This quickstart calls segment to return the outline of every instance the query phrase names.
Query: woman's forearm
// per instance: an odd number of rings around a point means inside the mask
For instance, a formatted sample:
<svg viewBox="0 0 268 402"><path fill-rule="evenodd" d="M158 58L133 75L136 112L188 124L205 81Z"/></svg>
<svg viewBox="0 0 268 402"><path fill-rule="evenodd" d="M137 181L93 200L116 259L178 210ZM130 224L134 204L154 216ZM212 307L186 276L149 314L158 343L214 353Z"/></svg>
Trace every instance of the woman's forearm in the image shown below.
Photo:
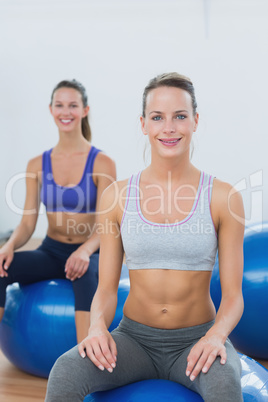
<svg viewBox="0 0 268 402"><path fill-rule="evenodd" d="M109 292L100 288L98 288L93 299L91 307L90 322L90 327L100 327L109 328L114 318L117 304L117 292Z"/></svg>
<svg viewBox="0 0 268 402"><path fill-rule="evenodd" d="M80 246L84 249L85 249L89 256L89 257L95 252L99 249L100 245L100 240L99 235L95 232L94 232L87 241L86 241Z"/></svg>
<svg viewBox="0 0 268 402"><path fill-rule="evenodd" d="M216 316L215 323L208 332L207 335L211 335L215 334L221 337L224 344L229 335L238 323L243 313L244 305L242 291L240 295L228 296L222 298L220 306Z"/></svg>
<svg viewBox="0 0 268 402"><path fill-rule="evenodd" d="M21 222L14 231L9 239L6 243L5 245L8 247L12 247L13 251L23 246L31 237L34 231L35 227L30 226L24 222Z"/></svg>

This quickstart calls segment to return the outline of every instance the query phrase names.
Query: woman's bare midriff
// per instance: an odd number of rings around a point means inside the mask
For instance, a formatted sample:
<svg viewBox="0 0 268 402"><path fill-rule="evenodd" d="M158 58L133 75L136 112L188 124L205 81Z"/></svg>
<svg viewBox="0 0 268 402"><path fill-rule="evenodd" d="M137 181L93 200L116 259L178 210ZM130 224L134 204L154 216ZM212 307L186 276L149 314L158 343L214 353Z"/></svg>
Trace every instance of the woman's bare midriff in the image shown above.
<svg viewBox="0 0 268 402"><path fill-rule="evenodd" d="M48 212L47 215L48 222L48 226L47 235L53 239L61 242L66 243L74 244L83 243L88 240L94 230L96 222L95 215L93 212L92 214L86 213L79 213L71 214L73 213L53 212Z"/></svg>
<svg viewBox="0 0 268 402"><path fill-rule="evenodd" d="M211 271L187 271L152 269L145 269L143 270L130 270L130 291L124 307L124 315L129 318L145 325L157 328L170 329L183 328L202 324L210 321L215 318L216 311L210 296L210 285Z"/></svg>

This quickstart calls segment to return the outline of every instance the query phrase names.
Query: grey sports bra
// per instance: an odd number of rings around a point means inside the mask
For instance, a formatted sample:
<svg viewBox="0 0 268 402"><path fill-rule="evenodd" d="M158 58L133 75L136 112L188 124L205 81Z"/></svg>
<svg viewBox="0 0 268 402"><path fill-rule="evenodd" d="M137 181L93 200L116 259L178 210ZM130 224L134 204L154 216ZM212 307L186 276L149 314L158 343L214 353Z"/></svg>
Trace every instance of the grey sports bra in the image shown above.
<svg viewBox="0 0 268 402"><path fill-rule="evenodd" d="M201 171L199 184L195 200L191 211L185 219L171 224L162 224L152 222L145 218L140 207L140 197L139 184L141 172L129 179L127 191L127 197L121 224L121 235L126 257L126 264L129 270L144 269L162 269L204 271L212 271L215 261L217 250L217 237L211 215L210 207L211 193L213 182L213 177Z"/></svg>

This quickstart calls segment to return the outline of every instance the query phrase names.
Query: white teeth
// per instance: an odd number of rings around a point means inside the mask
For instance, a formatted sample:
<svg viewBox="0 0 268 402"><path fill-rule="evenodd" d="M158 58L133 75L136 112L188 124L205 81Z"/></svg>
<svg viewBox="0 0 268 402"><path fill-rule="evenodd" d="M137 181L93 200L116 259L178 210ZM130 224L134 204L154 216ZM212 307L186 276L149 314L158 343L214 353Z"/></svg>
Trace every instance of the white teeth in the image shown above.
<svg viewBox="0 0 268 402"><path fill-rule="evenodd" d="M71 121L72 120L67 120L61 119L61 122L66 123L70 123Z"/></svg>
<svg viewBox="0 0 268 402"><path fill-rule="evenodd" d="M175 139L177 140L161 140L164 142L170 143L174 143L178 141L180 139Z"/></svg>

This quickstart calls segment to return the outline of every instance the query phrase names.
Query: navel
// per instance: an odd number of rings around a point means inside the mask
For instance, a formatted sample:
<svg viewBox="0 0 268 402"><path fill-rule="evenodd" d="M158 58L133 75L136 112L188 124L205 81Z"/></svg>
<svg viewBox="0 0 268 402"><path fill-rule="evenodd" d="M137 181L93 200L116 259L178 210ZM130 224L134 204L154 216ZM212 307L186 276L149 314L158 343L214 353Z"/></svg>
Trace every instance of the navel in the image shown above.
<svg viewBox="0 0 268 402"><path fill-rule="evenodd" d="M167 313L169 311L165 308L163 308L162 311L162 313Z"/></svg>

